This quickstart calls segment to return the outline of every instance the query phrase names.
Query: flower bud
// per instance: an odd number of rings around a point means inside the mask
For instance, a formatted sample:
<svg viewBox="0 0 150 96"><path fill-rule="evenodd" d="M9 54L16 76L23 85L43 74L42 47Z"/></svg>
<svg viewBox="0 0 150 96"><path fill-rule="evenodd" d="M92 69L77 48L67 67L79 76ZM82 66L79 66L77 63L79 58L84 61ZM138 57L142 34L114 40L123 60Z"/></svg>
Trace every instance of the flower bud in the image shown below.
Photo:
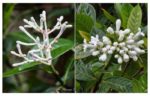
<svg viewBox="0 0 150 96"><path fill-rule="evenodd" d="M137 61L138 60L137 56L134 56L132 57L134 61Z"/></svg>
<svg viewBox="0 0 150 96"><path fill-rule="evenodd" d="M116 21L116 31L119 31L121 26L121 21L122 20L118 19Z"/></svg>
<svg viewBox="0 0 150 96"><path fill-rule="evenodd" d="M113 34L114 34L114 31L112 27L108 27L107 30L108 33Z"/></svg>
<svg viewBox="0 0 150 96"><path fill-rule="evenodd" d="M112 54L114 52L112 50L108 50L108 54Z"/></svg>
<svg viewBox="0 0 150 96"><path fill-rule="evenodd" d="M121 57L118 58L118 62L120 65L123 61Z"/></svg>
<svg viewBox="0 0 150 96"><path fill-rule="evenodd" d="M99 58L100 61L106 61L107 57L108 56L104 53L105 54L102 54Z"/></svg>
<svg viewBox="0 0 150 96"><path fill-rule="evenodd" d="M141 40L137 42L138 47L139 46L143 44L144 44L144 40Z"/></svg>
<svg viewBox="0 0 150 96"><path fill-rule="evenodd" d="M99 54L101 52L97 51L95 51L91 53L93 54L91 55L95 56Z"/></svg>
<svg viewBox="0 0 150 96"><path fill-rule="evenodd" d="M123 57L124 61L127 62L129 61L129 56L126 54L124 54Z"/></svg>

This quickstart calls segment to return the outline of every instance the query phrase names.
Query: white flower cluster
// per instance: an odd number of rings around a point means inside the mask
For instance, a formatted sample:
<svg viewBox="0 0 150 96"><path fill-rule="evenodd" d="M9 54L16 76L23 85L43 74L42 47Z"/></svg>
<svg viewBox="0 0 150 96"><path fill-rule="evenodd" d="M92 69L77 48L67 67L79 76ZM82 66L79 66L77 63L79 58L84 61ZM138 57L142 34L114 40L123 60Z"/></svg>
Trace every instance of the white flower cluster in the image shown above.
<svg viewBox="0 0 150 96"><path fill-rule="evenodd" d="M18 52L18 53L14 51L11 51L11 55L12 54L19 57L23 58L25 60L22 62L13 64L13 66L18 66L26 63L31 62L37 61L47 65L51 65L52 61L51 50L54 43L56 43L59 38L65 30L67 28L69 28L73 26L71 25L66 24L68 23L67 21L63 23L62 24L63 16L61 16L57 19L57 23L56 24L51 30L47 28L46 17L46 13L44 10L41 15L40 13L40 25L37 24L34 18L35 17L31 17L31 19L30 21L26 19L22 20L27 24L23 26L19 26L19 29L22 31L29 37L33 40L33 43L28 43L20 41L16 41L17 44L16 45ZM41 41L40 38L38 36L35 38L24 28L32 28L43 35L43 39ZM37 49L33 49L29 50L27 54L24 54L21 49L21 45L26 46L32 46L37 47ZM57 36L50 42L49 41L49 35L56 30L60 30Z"/></svg>
<svg viewBox="0 0 150 96"><path fill-rule="evenodd" d="M145 36L143 32L142 33L140 28L138 28L138 32L135 33L135 34L130 31L130 29L120 30L121 25L121 21L122 20L118 19L116 21L116 29L115 31L112 27L108 27L107 30L108 34L112 35L110 36L115 36L115 40L114 38L113 40L106 36L103 36L101 41L98 35L95 36L97 37L91 36L91 39L88 43L85 38L84 41L83 47L84 51L88 51L92 52L92 55L95 56L99 55L99 60L102 61L106 61L109 54L114 54L114 57L117 59L118 63L128 62L130 58L134 60L135 61L137 61L138 57L138 55L145 53L145 50L141 49L142 44L143 46L144 40L140 40L141 37Z"/></svg>

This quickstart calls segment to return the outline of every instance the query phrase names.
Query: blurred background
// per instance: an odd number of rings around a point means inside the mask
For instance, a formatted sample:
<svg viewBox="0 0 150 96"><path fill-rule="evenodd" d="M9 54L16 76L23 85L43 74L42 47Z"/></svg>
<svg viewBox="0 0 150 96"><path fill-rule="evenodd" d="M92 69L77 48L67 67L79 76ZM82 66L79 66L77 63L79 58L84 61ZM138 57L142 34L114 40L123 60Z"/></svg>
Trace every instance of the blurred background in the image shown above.
<svg viewBox="0 0 150 96"><path fill-rule="evenodd" d="M74 25L74 5L72 4L21 4L9 4L3 3L3 73L13 68L12 65L14 63L23 60L19 58L10 54L11 49L12 50L16 50L16 40L18 40L26 42L30 42L30 40L24 33L19 30L18 26L19 26L24 24L23 19L25 18L29 20L31 16L33 16L39 25L39 21L40 17L39 15L44 9L47 13L47 24L50 29L56 24L57 20L57 18L61 16L61 15L65 17L63 21L68 21L70 25L71 24ZM42 67L41 66L37 66L25 72L15 75L3 78L3 91L4 93L11 92L54 92L58 91L65 92L74 92L74 72L73 55L73 51L69 51L52 61L55 66L55 68L59 71L61 79L63 80L65 74L67 69L67 80L65 82L69 89L70 90L63 90L57 86L59 86L59 84L56 78L53 73L49 74L38 67ZM74 28L68 28L70 29L66 29L66 30L61 37L69 40L74 41ZM40 36L42 34L37 33L32 30L29 32L34 35L38 35ZM55 37L58 33L59 32L55 32L51 34L51 37ZM25 52L30 49L24 47L23 50ZM68 70L68 66L70 67L69 72Z"/></svg>

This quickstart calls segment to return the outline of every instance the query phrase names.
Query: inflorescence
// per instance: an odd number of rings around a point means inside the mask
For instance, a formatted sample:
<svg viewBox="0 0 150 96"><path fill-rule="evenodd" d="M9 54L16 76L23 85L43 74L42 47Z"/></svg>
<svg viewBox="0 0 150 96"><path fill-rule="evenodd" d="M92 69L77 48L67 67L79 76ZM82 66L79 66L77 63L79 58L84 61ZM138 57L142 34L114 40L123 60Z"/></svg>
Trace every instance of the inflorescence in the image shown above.
<svg viewBox="0 0 150 96"><path fill-rule="evenodd" d="M132 33L130 29L121 30L120 28L121 26L121 21L122 20L118 19L116 21L116 29L115 31L112 27L108 27L107 30L106 30L109 35L115 36L118 38L113 40L107 36L103 36L102 39L100 39L98 34L94 37L95 36L91 36L91 39L88 43L86 39L84 39L84 41L83 48L84 52L89 51L91 52L93 56L99 56L99 60L104 62L105 61L107 60L108 56L108 55L113 54L114 56L120 64L124 62L128 62L130 59L130 58L137 62L138 58L138 55L146 53L144 52L146 51L141 48L144 43L144 40L141 40L141 37L144 37L145 35L142 31L141 33L141 28L138 28L138 32L134 33Z"/></svg>
<svg viewBox="0 0 150 96"><path fill-rule="evenodd" d="M63 33L64 32L66 28L68 28L72 27L72 25L68 25L68 23L67 21L63 23L62 24L63 16L59 16L61 17L57 18L57 22L55 26L51 29L49 29L47 28L46 17L46 13L44 10L41 15L40 13L40 25L38 25L34 18L35 17L31 17L31 20L24 19L23 21L27 24L23 26L19 26L19 29L23 32L31 39L32 39L33 43L28 43L20 41L16 41L17 44L16 45L18 52L18 53L14 51L11 51L11 55L12 54L16 56L20 57L24 59L24 61L21 61L23 62L13 64L13 66L18 66L26 63L33 62L37 61L47 65L51 65L52 63L51 49L53 48L53 44L57 42L57 41ZM32 28L36 31L42 34L43 35L43 39L41 41L39 36L36 37L36 38L29 33L25 28ZM26 46L31 46L36 47L36 49L32 49L27 52L27 54L24 54L21 49L21 45ZM60 30L57 36L50 42L49 39L49 35L53 32L57 30Z"/></svg>

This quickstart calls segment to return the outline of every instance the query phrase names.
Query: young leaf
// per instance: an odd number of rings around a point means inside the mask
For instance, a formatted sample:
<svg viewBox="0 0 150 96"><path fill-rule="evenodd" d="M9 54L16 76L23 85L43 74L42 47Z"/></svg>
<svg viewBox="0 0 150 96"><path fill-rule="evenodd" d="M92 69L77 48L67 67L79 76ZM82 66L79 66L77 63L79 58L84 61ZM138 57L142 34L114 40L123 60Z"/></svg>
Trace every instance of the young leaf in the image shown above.
<svg viewBox="0 0 150 96"><path fill-rule="evenodd" d="M103 82L104 82L110 85L111 86L111 90L112 89L119 92L132 92L132 82L128 79L127 78L114 76L115 77L110 77L104 80Z"/></svg>
<svg viewBox="0 0 150 96"><path fill-rule="evenodd" d="M130 32L134 32L134 33L138 31L138 29L141 25L142 15L142 11L140 6L138 5L136 5L132 10L129 17L127 24L127 28L128 28L132 31Z"/></svg>
<svg viewBox="0 0 150 96"><path fill-rule="evenodd" d="M85 40L89 42L90 40L90 34L86 32L79 30L79 32L82 37L82 38L87 39Z"/></svg>
<svg viewBox="0 0 150 96"><path fill-rule="evenodd" d="M116 19L116 18L109 13L109 12L104 9L102 9L102 10L104 14L107 18L108 19L112 22L115 23Z"/></svg>

